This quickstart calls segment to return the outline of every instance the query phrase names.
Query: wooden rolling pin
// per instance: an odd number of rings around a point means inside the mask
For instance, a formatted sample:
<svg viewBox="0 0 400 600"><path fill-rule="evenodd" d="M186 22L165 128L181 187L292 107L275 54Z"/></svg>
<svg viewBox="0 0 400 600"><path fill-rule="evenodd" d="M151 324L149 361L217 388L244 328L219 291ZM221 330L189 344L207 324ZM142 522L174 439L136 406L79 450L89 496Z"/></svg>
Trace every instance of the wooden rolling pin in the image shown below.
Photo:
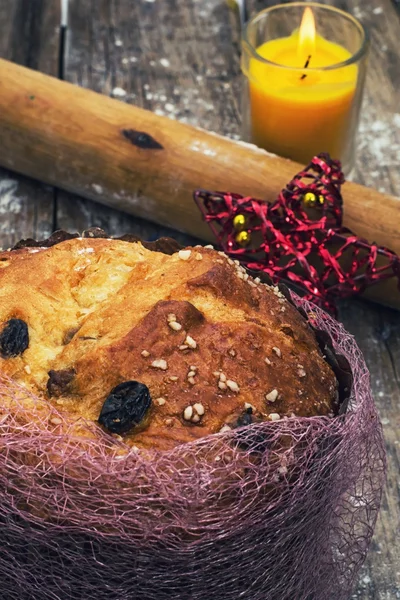
<svg viewBox="0 0 400 600"><path fill-rule="evenodd" d="M300 165L268 153L253 146L225 138L169 119L0 59L0 165L47 183L127 212L208 240L213 240L208 227L203 223L191 194L195 188L231 191L273 201L282 187L300 170ZM388 247L400 255L400 200L354 183L344 185L345 225L362 237ZM366 295L385 304L400 308L400 293L392 280L370 289Z"/></svg>

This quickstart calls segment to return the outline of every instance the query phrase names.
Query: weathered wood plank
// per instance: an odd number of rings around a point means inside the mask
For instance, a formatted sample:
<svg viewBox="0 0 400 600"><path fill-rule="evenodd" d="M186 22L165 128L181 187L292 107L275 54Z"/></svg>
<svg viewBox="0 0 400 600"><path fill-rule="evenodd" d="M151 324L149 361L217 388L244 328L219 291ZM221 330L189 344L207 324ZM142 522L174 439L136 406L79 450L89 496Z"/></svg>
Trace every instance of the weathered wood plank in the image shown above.
<svg viewBox="0 0 400 600"><path fill-rule="evenodd" d="M56 76L58 71L58 48L60 13L58 3L51 0L0 0L0 56L29 67ZM0 168L0 246L5 247L11 246L22 237L39 237L48 236L53 229L54 189Z"/></svg>
<svg viewBox="0 0 400 600"><path fill-rule="evenodd" d="M240 125L239 110L239 60L237 41L238 35L230 26L229 10L223 1L203 1L176 2L172 0L157 2L118 0L95 3L70 0L68 43L65 64L65 77L68 81L114 96L164 115L226 134L239 134ZM109 219L112 233L140 230L147 237L165 233L162 228L141 224L134 218L120 215L96 204L83 202L72 208L72 197L61 193L58 202L58 225L64 228L72 227L85 228L95 219Z"/></svg>

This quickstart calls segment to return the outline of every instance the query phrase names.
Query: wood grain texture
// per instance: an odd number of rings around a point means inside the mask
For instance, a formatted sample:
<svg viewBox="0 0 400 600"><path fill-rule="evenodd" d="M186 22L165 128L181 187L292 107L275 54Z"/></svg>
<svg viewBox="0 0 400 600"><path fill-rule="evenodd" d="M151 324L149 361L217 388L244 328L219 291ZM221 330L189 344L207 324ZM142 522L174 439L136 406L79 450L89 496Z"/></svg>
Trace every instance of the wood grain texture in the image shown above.
<svg viewBox="0 0 400 600"><path fill-rule="evenodd" d="M9 59L19 64L56 76L58 71L58 62L59 10L57 4L51 0L0 0L0 57ZM54 205L54 189L4 169L0 169L0 247L9 247L23 237L39 237L48 236L53 227Z"/></svg>
<svg viewBox="0 0 400 600"><path fill-rule="evenodd" d="M126 101L181 121L228 134L239 134L239 59L238 32L231 27L230 13L224 2L185 2L185 8L178 2L130 2L114 0L107 2L85 2L70 0L68 41L65 62L65 74L68 81L112 96L119 97ZM169 230L151 225L145 221L125 215L91 202L82 201L75 205L69 194L61 193L58 200L58 225L67 229L76 219L86 227L100 220L108 224L109 230L119 234L130 231L152 238L156 233L167 234ZM220 102L225 97L227 102ZM232 54L232 43L235 49Z"/></svg>

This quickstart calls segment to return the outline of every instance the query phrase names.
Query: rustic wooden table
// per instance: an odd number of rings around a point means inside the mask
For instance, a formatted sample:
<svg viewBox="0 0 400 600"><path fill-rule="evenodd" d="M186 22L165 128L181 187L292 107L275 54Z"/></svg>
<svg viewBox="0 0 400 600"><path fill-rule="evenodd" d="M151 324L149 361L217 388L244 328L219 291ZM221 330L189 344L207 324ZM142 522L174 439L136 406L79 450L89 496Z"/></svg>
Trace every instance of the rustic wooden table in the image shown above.
<svg viewBox="0 0 400 600"><path fill-rule="evenodd" d="M237 24L223 0L69 0L68 29L62 33L60 1L54 0L0 0L0 56L46 73L141 106L161 114L237 138L240 130L240 98L239 35ZM340 318L357 339L369 365L373 389L383 423L388 455L388 479L373 544L353 598L369 600L393 600L400 597L400 509L399 505L400 427L400 313L361 301L354 300L341 304ZM400 196L400 114L398 110L400 83L400 45L398 39L400 15L398 2L387 0L338 0L330 3L349 11L361 19L371 32L372 45L365 101L363 109L355 179L359 182ZM150 240L167 233L174 235L181 241L191 242L185 235L170 231L4 170L0 170L0 246L9 247L22 237L44 237L57 228L79 231L91 226L100 226L112 234L134 232ZM275 3L267 0L249 0L250 13L255 12Z"/></svg>

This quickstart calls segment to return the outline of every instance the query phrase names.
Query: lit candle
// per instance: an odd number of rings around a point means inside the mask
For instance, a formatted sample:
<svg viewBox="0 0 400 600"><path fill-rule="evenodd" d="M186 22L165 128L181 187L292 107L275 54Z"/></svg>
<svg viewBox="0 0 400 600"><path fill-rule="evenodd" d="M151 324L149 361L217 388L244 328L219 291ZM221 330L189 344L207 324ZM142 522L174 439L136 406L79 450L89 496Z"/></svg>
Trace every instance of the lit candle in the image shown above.
<svg viewBox="0 0 400 600"><path fill-rule="evenodd" d="M256 46L247 63L247 74L249 81L250 122L251 140L259 146L279 155L288 157L305 164L318 152L328 152L335 158L344 159L348 142L349 133L354 127L353 108L355 104L359 67L352 60L352 53L342 45L326 39L317 32L312 8L306 7L300 25L290 36L270 40Z"/></svg>

